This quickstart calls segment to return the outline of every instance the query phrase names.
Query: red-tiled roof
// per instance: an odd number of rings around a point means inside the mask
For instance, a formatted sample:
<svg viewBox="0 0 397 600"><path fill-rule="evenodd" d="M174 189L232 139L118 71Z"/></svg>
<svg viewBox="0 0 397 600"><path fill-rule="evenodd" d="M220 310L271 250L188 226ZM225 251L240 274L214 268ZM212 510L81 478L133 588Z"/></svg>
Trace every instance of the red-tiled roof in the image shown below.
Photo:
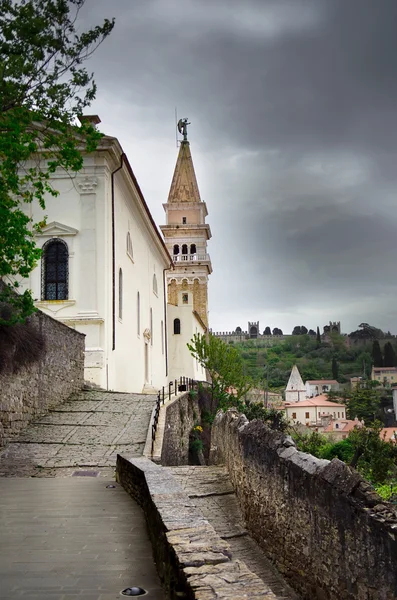
<svg viewBox="0 0 397 600"><path fill-rule="evenodd" d="M338 382L334 379L332 380L322 379L320 380L308 380L307 383L312 384L323 384L321 383L328 384L338 384Z"/></svg>
<svg viewBox="0 0 397 600"><path fill-rule="evenodd" d="M294 407L308 407L315 406L313 407L322 406L340 408L345 408L345 405L329 401L325 395L319 395L319 396L301 401L295 402L285 402L285 406L289 408Z"/></svg>

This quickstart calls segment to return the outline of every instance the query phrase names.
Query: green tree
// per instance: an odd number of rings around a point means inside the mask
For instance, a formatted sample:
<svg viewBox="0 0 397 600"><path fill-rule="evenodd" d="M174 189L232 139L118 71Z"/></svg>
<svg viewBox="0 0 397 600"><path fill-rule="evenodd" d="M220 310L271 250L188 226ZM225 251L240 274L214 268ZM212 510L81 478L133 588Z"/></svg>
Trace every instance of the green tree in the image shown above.
<svg viewBox="0 0 397 600"><path fill-rule="evenodd" d="M301 333L302 335L306 335L308 333L308 329L304 326L301 326Z"/></svg>
<svg viewBox="0 0 397 600"><path fill-rule="evenodd" d="M264 335L271 335L271 330L269 326L267 326L264 331L263 334Z"/></svg>
<svg viewBox="0 0 397 600"><path fill-rule="evenodd" d="M365 477L374 483L383 484L393 473L395 474L396 467L397 447L391 442L386 442L382 437L381 431L383 426L380 422L374 422L371 427L355 427L348 437L354 451L354 454L350 462L351 466L358 469Z"/></svg>
<svg viewBox="0 0 397 600"><path fill-rule="evenodd" d="M101 135L90 123L76 126L76 119L96 96L96 86L92 76L82 65L113 29L114 21L105 20L103 24L81 33L76 30L76 18L86 0L0 0L0 249L0 278L7 283L0 295L0 301L13 303L14 309L10 318L0 322L11 324L25 319L35 308L29 291L20 296L14 294L13 289L18 286L18 278L25 278L34 267L41 254L35 243L35 232L39 231L44 222L34 223L24 210L24 204L36 201L44 210L46 193L55 197L58 193L51 184L51 177L56 170L79 171L83 163L82 150L93 151Z"/></svg>
<svg viewBox="0 0 397 600"><path fill-rule="evenodd" d="M321 345L321 337L319 328L317 325L316 341L318 345Z"/></svg>
<svg viewBox="0 0 397 600"><path fill-rule="evenodd" d="M366 425L373 424L378 415L380 407L380 397L379 393L376 389L366 388L356 388L350 395L350 396L347 400L347 412L349 419L357 418L364 421Z"/></svg>
<svg viewBox="0 0 397 600"><path fill-rule="evenodd" d="M383 365L386 367L391 367L396 366L397 362L396 358L396 354L391 342L387 342L384 347L384 356Z"/></svg>
<svg viewBox="0 0 397 600"><path fill-rule="evenodd" d="M302 331L301 330L301 326L295 326L292 332L292 335L301 335Z"/></svg>
<svg viewBox="0 0 397 600"><path fill-rule="evenodd" d="M332 364L331 369L332 367L332 373L333 379L338 380L339 371L339 367L338 362L335 356L332 359Z"/></svg>
<svg viewBox="0 0 397 600"><path fill-rule="evenodd" d="M383 365L383 361L382 354L379 342L378 340L374 340L372 346L372 357L373 363L375 367L382 367Z"/></svg>
<svg viewBox="0 0 397 600"><path fill-rule="evenodd" d="M237 401L244 397L252 386L252 381L245 373L245 365L238 350L233 346L226 344L219 338L210 334L207 340L206 335L195 334L191 342L187 344L189 350L192 355L208 372L211 378L214 389L214 394L220 399L225 399L226 402L232 402L234 397Z"/></svg>

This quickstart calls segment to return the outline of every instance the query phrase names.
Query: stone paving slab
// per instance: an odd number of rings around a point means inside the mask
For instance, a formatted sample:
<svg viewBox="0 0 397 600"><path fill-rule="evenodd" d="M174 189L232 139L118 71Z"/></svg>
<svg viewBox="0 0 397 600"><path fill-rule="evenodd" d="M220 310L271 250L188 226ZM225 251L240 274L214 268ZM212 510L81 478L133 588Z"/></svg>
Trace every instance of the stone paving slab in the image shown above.
<svg viewBox="0 0 397 600"><path fill-rule="evenodd" d="M211 467L189 466L185 467L167 467L172 473L194 504L221 537L228 542L234 560L242 560L250 570L269 586L279 599L290 600L299 600L299 596L290 587L281 575L265 556L257 543L248 535L238 501L230 482L227 469L221 466Z"/></svg>
<svg viewBox="0 0 397 600"><path fill-rule="evenodd" d="M90 390L71 397L68 401L52 410L47 414L37 419L25 430L14 437L8 447L0 453L0 477L34 476L43 477L47 472L52 478L57 471L80 466L93 467L115 467L118 451L131 456L142 456L151 414L156 398L152 395L126 394Z"/></svg>
<svg viewBox="0 0 397 600"><path fill-rule="evenodd" d="M0 479L0 596L2 600L16 600L22 598L33 600L108 600L120 598L120 590L133 585L143 586L154 600L165 600L156 571L142 511L124 490L110 478L67 478L51 479ZM116 486L113 490L105 487L110 483Z"/></svg>

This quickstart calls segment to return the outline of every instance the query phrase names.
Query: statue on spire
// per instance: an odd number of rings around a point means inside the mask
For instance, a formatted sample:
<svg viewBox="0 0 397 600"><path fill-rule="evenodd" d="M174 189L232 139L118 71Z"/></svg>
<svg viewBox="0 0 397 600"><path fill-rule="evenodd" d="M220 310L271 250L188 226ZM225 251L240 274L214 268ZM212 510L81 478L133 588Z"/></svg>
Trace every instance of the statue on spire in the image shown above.
<svg viewBox="0 0 397 600"><path fill-rule="evenodd" d="M183 141L187 142L187 126L191 124L190 123L187 118L184 118L179 120L177 125L179 133L183 135Z"/></svg>

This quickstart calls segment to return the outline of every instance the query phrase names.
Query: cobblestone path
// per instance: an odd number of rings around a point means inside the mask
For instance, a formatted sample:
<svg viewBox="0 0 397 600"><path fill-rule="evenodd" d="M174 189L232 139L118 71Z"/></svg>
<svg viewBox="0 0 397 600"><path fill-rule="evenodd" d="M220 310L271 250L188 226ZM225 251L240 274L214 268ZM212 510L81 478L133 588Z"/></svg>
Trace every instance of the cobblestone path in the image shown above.
<svg viewBox="0 0 397 600"><path fill-rule="evenodd" d="M155 566L143 511L113 478L118 451L128 456L140 456L144 448L151 412L155 402L155 396L88 391L81 393L37 420L12 440L0 455L0 600L82 600L119 600L121 590L133 586L143 587L154 600L165 600Z"/></svg>
<svg viewBox="0 0 397 600"><path fill-rule="evenodd" d="M291 600L299 600L299 596L292 590L281 575L272 564L264 555L257 543L250 537L244 525L244 520L227 471L225 467L210 467L189 466L185 467L168 467L179 482L192 501L201 511L220 536L230 544L233 558L243 560L249 568L265 582L280 599Z"/></svg>
<svg viewBox="0 0 397 600"><path fill-rule="evenodd" d="M144 447L151 414L156 396L95 391L89 390L76 395L63 404L53 409L45 416L34 421L22 432L16 435L6 449L0 453L0 477L43 476L70 475L77 467L100 468L102 474L112 472L115 466L117 452L132 456L141 456Z"/></svg>

